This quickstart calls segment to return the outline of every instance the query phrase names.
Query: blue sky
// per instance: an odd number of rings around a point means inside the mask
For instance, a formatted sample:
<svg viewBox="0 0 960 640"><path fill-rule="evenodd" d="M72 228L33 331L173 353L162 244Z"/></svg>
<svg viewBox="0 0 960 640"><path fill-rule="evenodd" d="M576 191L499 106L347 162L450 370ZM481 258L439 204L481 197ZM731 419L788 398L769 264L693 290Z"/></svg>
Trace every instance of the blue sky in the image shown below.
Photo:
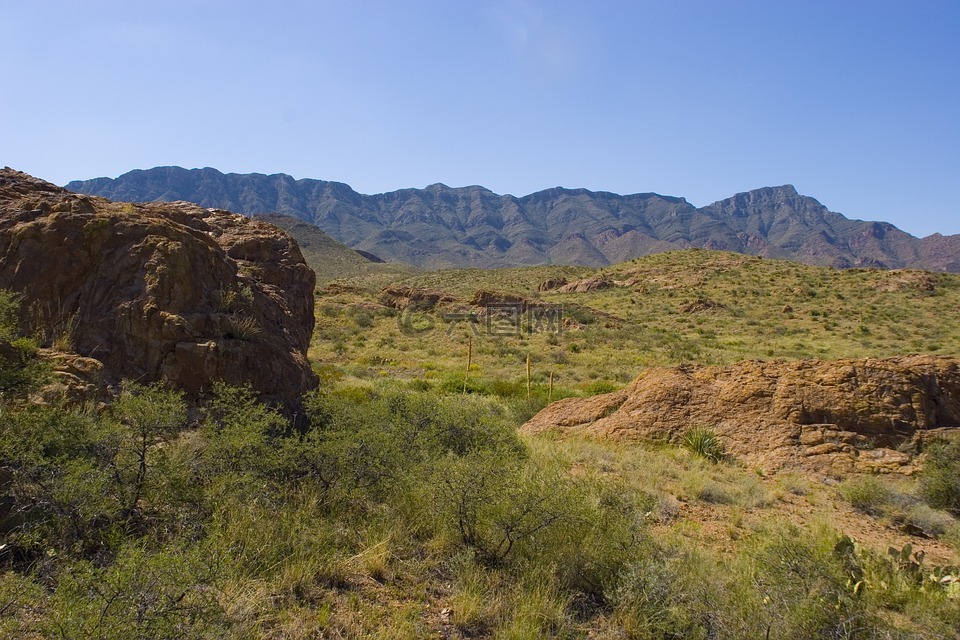
<svg viewBox="0 0 960 640"><path fill-rule="evenodd" d="M346 182L360 192L373 193L440 182L453 186L481 184L497 192L521 195L558 185L626 193L650 191L684 197L698 206L753 188L787 183L851 218L887 220L914 234L960 233L960 2L758 1L754 2L501 0L302 2L177 1L131 2L0 0L0 162L58 183L162 165L211 166L223 171L276 173Z"/></svg>

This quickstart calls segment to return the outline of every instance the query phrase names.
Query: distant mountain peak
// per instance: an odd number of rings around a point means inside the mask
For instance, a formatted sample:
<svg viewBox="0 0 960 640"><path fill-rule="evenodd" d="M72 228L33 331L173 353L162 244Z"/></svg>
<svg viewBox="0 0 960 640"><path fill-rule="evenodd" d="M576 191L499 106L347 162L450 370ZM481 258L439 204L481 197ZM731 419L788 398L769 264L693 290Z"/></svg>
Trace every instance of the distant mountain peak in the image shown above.
<svg viewBox="0 0 960 640"><path fill-rule="evenodd" d="M280 213L305 219L352 248L384 259L429 268L452 267L499 267L558 263L600 266L670 249L711 248L833 266L870 266L960 271L960 236L930 236L921 241L890 224L852 220L829 210L811 196L801 195L792 184L757 188L697 209L683 198L650 193L622 194L558 186L523 196L499 195L482 186L450 187L442 183L372 195L359 194L346 184L309 179L296 180L285 174L224 174L213 168L185 170L177 166L127 172L118 178L70 182L68 190L124 201L159 201L182 200L248 214Z"/></svg>
<svg viewBox="0 0 960 640"><path fill-rule="evenodd" d="M792 195L800 195L792 184L786 184L774 187L771 187L771 189L777 192L781 192Z"/></svg>

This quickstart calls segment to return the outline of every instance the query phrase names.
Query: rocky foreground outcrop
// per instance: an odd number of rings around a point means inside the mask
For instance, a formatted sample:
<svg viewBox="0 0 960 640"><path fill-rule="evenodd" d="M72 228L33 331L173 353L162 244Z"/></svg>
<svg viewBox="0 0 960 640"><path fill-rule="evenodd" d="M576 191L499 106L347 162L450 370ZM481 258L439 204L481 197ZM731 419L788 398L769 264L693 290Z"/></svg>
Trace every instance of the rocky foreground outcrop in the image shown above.
<svg viewBox="0 0 960 640"><path fill-rule="evenodd" d="M0 287L23 294L22 329L29 334L43 333L45 343L102 362L101 374L110 385L126 378L144 383L166 380L193 398L217 380L252 385L262 399L296 411L301 394L317 384L305 356L314 325L313 308L314 274L304 261L296 242L275 226L221 210L206 209L188 203L124 204L76 194L11 169L0 170Z"/></svg>
<svg viewBox="0 0 960 640"><path fill-rule="evenodd" d="M764 471L774 471L787 465L846 471L894 471L908 473L914 469L909 443L960 426L960 359L929 356L908 356L892 358L827 361L763 362L748 361L726 366L686 366L647 369L622 391L586 398L568 398L550 404L521 428L530 433L557 431L605 438L679 440L687 430L701 426L715 430L733 457Z"/></svg>

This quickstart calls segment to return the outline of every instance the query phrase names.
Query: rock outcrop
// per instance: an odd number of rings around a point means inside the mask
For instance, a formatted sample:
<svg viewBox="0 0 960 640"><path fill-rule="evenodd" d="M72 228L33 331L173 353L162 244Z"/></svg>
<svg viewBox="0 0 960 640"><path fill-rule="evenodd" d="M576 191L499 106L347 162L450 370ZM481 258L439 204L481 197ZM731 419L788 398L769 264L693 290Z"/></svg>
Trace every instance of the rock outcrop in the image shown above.
<svg viewBox="0 0 960 640"><path fill-rule="evenodd" d="M600 290L610 288L616 285L602 276L599 275L575 281L561 286L556 289L558 293L582 293Z"/></svg>
<svg viewBox="0 0 960 640"><path fill-rule="evenodd" d="M75 194L11 169L0 170L0 287L20 292L25 300L21 321L24 331L45 331L47 343L103 363L103 375L110 384L127 378L144 383L165 380L194 398L216 381L252 385L262 399L296 411L301 394L317 384L305 356L313 328L314 273L305 263L296 242L277 227L225 211L209 209L186 203L122 204Z"/></svg>
<svg viewBox="0 0 960 640"><path fill-rule="evenodd" d="M482 308L502 306L518 307L525 310L535 302L528 299L521 295L513 293L481 289L475 293L470 303L473 306Z"/></svg>
<svg viewBox="0 0 960 640"><path fill-rule="evenodd" d="M897 449L904 443L942 429L960 427L960 359L929 356L908 356L895 358L829 361L761 362L748 361L728 366L685 366L648 369L621 391L587 398L567 398L549 405L521 428L528 433L556 431L612 438L678 440L689 429L701 426L715 430L734 457L768 472L791 465L844 470L912 472L912 457Z"/></svg>
<svg viewBox="0 0 960 640"><path fill-rule="evenodd" d="M451 294L442 291L422 288L417 288L401 285L391 285L381 291L380 300L383 305L402 311L410 308L418 310L431 310L439 304L453 302L456 298Z"/></svg>
<svg viewBox="0 0 960 640"><path fill-rule="evenodd" d="M555 290L569 283L566 278L551 278L541 282L538 286L538 291L543 292Z"/></svg>

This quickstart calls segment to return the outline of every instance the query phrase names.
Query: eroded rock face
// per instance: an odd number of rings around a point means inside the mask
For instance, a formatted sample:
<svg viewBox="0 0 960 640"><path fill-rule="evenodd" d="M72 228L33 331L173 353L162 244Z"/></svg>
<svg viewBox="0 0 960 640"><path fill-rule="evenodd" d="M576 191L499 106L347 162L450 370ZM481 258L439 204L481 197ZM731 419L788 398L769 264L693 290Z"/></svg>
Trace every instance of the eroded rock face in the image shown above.
<svg viewBox="0 0 960 640"><path fill-rule="evenodd" d="M583 279L559 286L556 291L560 293L582 293L600 290L610 288L616 285L602 276L599 275Z"/></svg>
<svg viewBox="0 0 960 640"><path fill-rule="evenodd" d="M541 282L538 286L538 291L543 292L555 290L569 283L566 278L551 278Z"/></svg>
<svg viewBox="0 0 960 640"><path fill-rule="evenodd" d="M600 437L677 440L691 427L713 428L734 456L763 470L773 471L784 466L832 467L841 470L912 472L912 457L897 450L898 445L939 429L960 427L960 359L928 356L909 356L896 358L829 361L743 362L728 366L687 366L648 369L621 391L589 398L567 398L549 405L521 428L532 433L552 430L583 433Z"/></svg>
<svg viewBox="0 0 960 640"><path fill-rule="evenodd" d="M104 363L103 375L111 382L130 379L145 383L166 380L194 397L217 379L234 384L251 384L264 400L278 403L295 412L301 394L317 384L305 356L313 328L313 292L315 279L295 242L279 228L238 215L185 203L122 204L76 194L8 168L0 171L0 286L24 294L23 329L32 332L41 326L49 342Z"/></svg>
<svg viewBox="0 0 960 640"><path fill-rule="evenodd" d="M437 290L410 287L401 285L391 285L381 291L380 301L383 305L400 310L405 310L411 307L420 310L432 309L439 304L453 302L456 298L448 293Z"/></svg>
<svg viewBox="0 0 960 640"><path fill-rule="evenodd" d="M504 306L518 306L524 309L534 303L521 295L512 293L488 290L478 290L473 297L470 304L477 307Z"/></svg>

